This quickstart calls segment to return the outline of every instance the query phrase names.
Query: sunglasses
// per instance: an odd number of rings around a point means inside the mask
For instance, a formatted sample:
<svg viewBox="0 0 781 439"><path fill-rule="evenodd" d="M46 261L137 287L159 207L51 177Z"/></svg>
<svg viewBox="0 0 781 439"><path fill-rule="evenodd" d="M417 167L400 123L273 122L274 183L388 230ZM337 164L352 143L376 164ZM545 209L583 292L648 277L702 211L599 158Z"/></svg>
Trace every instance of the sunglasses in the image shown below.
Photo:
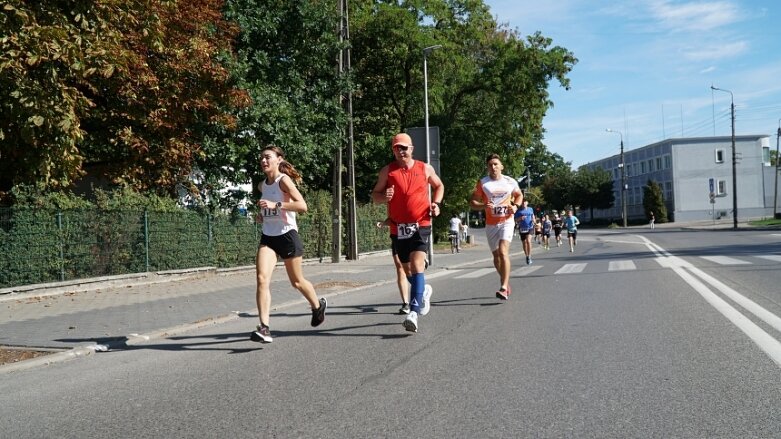
<svg viewBox="0 0 781 439"><path fill-rule="evenodd" d="M393 147L399 151L404 152L412 148L410 146L398 145L397 145Z"/></svg>

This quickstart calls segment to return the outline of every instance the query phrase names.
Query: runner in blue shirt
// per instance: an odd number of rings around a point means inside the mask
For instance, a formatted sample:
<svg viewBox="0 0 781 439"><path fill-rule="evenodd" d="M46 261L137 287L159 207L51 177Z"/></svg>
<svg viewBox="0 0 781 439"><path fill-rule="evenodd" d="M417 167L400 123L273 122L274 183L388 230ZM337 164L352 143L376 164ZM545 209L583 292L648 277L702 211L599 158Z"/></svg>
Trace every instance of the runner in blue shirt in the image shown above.
<svg viewBox="0 0 781 439"><path fill-rule="evenodd" d="M564 221L564 226L566 227L568 235L568 239L570 247L570 252L574 252L574 249L576 245L577 233L577 227L580 223L577 217L573 215L573 211L568 209L567 216Z"/></svg>
<svg viewBox="0 0 781 439"><path fill-rule="evenodd" d="M521 208L517 210L514 216L517 224L525 255L526 255L526 261L527 265L532 264L531 253L532 248L531 241L531 237L536 221L535 215L533 209L528 206L528 201L524 198Z"/></svg>

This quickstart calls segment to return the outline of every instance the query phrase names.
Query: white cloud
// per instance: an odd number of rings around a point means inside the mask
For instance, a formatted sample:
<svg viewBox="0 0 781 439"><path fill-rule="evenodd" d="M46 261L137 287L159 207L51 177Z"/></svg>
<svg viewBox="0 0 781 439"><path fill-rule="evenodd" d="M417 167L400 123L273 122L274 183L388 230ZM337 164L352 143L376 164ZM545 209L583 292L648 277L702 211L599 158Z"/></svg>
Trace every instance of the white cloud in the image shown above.
<svg viewBox="0 0 781 439"><path fill-rule="evenodd" d="M695 47L686 47L682 48L681 52L683 56L690 60L697 61L707 61L718 60L735 57L747 52L749 45L744 41L737 41L737 42L703 46Z"/></svg>
<svg viewBox="0 0 781 439"><path fill-rule="evenodd" d="M654 0L649 5L650 12L657 21L664 27L674 31L703 31L712 30L739 21L741 17L740 11L736 5L728 1L702 1L679 4L674 4L668 0Z"/></svg>
<svg viewBox="0 0 781 439"><path fill-rule="evenodd" d="M699 73L701 74L705 74L710 73L716 70L716 67L714 66L710 66L706 68L701 70Z"/></svg>

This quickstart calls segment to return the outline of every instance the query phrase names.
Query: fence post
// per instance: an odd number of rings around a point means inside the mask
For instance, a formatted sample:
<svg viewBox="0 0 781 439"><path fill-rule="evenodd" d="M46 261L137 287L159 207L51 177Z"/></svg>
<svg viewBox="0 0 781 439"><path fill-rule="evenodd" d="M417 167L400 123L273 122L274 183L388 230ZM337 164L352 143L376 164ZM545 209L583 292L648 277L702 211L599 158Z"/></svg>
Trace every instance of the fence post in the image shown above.
<svg viewBox="0 0 781 439"><path fill-rule="evenodd" d="M144 232L145 254L145 272L149 272L149 238L148 215L148 210L146 207L144 210Z"/></svg>
<svg viewBox="0 0 781 439"><path fill-rule="evenodd" d="M60 277L60 281L65 281L65 272L64 267L65 263L64 256L64 236L62 220L62 212L58 210L56 216L57 220L57 224L59 239L59 247Z"/></svg>

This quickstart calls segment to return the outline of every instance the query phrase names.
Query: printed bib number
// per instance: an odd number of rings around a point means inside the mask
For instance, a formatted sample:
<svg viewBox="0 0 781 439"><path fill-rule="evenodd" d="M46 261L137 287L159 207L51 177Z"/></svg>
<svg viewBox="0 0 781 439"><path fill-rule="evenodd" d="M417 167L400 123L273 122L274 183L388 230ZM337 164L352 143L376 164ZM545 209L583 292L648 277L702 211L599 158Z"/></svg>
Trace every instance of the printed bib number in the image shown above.
<svg viewBox="0 0 781 439"><path fill-rule="evenodd" d="M280 209L276 208L263 208L262 212L262 216L265 217L276 217L280 216Z"/></svg>
<svg viewBox="0 0 781 439"><path fill-rule="evenodd" d="M419 225L416 221L415 223L401 223L397 224L397 239L409 239L419 230Z"/></svg>
<svg viewBox="0 0 781 439"><path fill-rule="evenodd" d="M529 233L530 231L530 229L526 228L521 228L519 229L520 233Z"/></svg>
<svg viewBox="0 0 781 439"><path fill-rule="evenodd" d="M510 208L510 206L503 205L501 206L494 206L492 210L491 211L492 216L499 217L503 217L507 216L511 213Z"/></svg>

